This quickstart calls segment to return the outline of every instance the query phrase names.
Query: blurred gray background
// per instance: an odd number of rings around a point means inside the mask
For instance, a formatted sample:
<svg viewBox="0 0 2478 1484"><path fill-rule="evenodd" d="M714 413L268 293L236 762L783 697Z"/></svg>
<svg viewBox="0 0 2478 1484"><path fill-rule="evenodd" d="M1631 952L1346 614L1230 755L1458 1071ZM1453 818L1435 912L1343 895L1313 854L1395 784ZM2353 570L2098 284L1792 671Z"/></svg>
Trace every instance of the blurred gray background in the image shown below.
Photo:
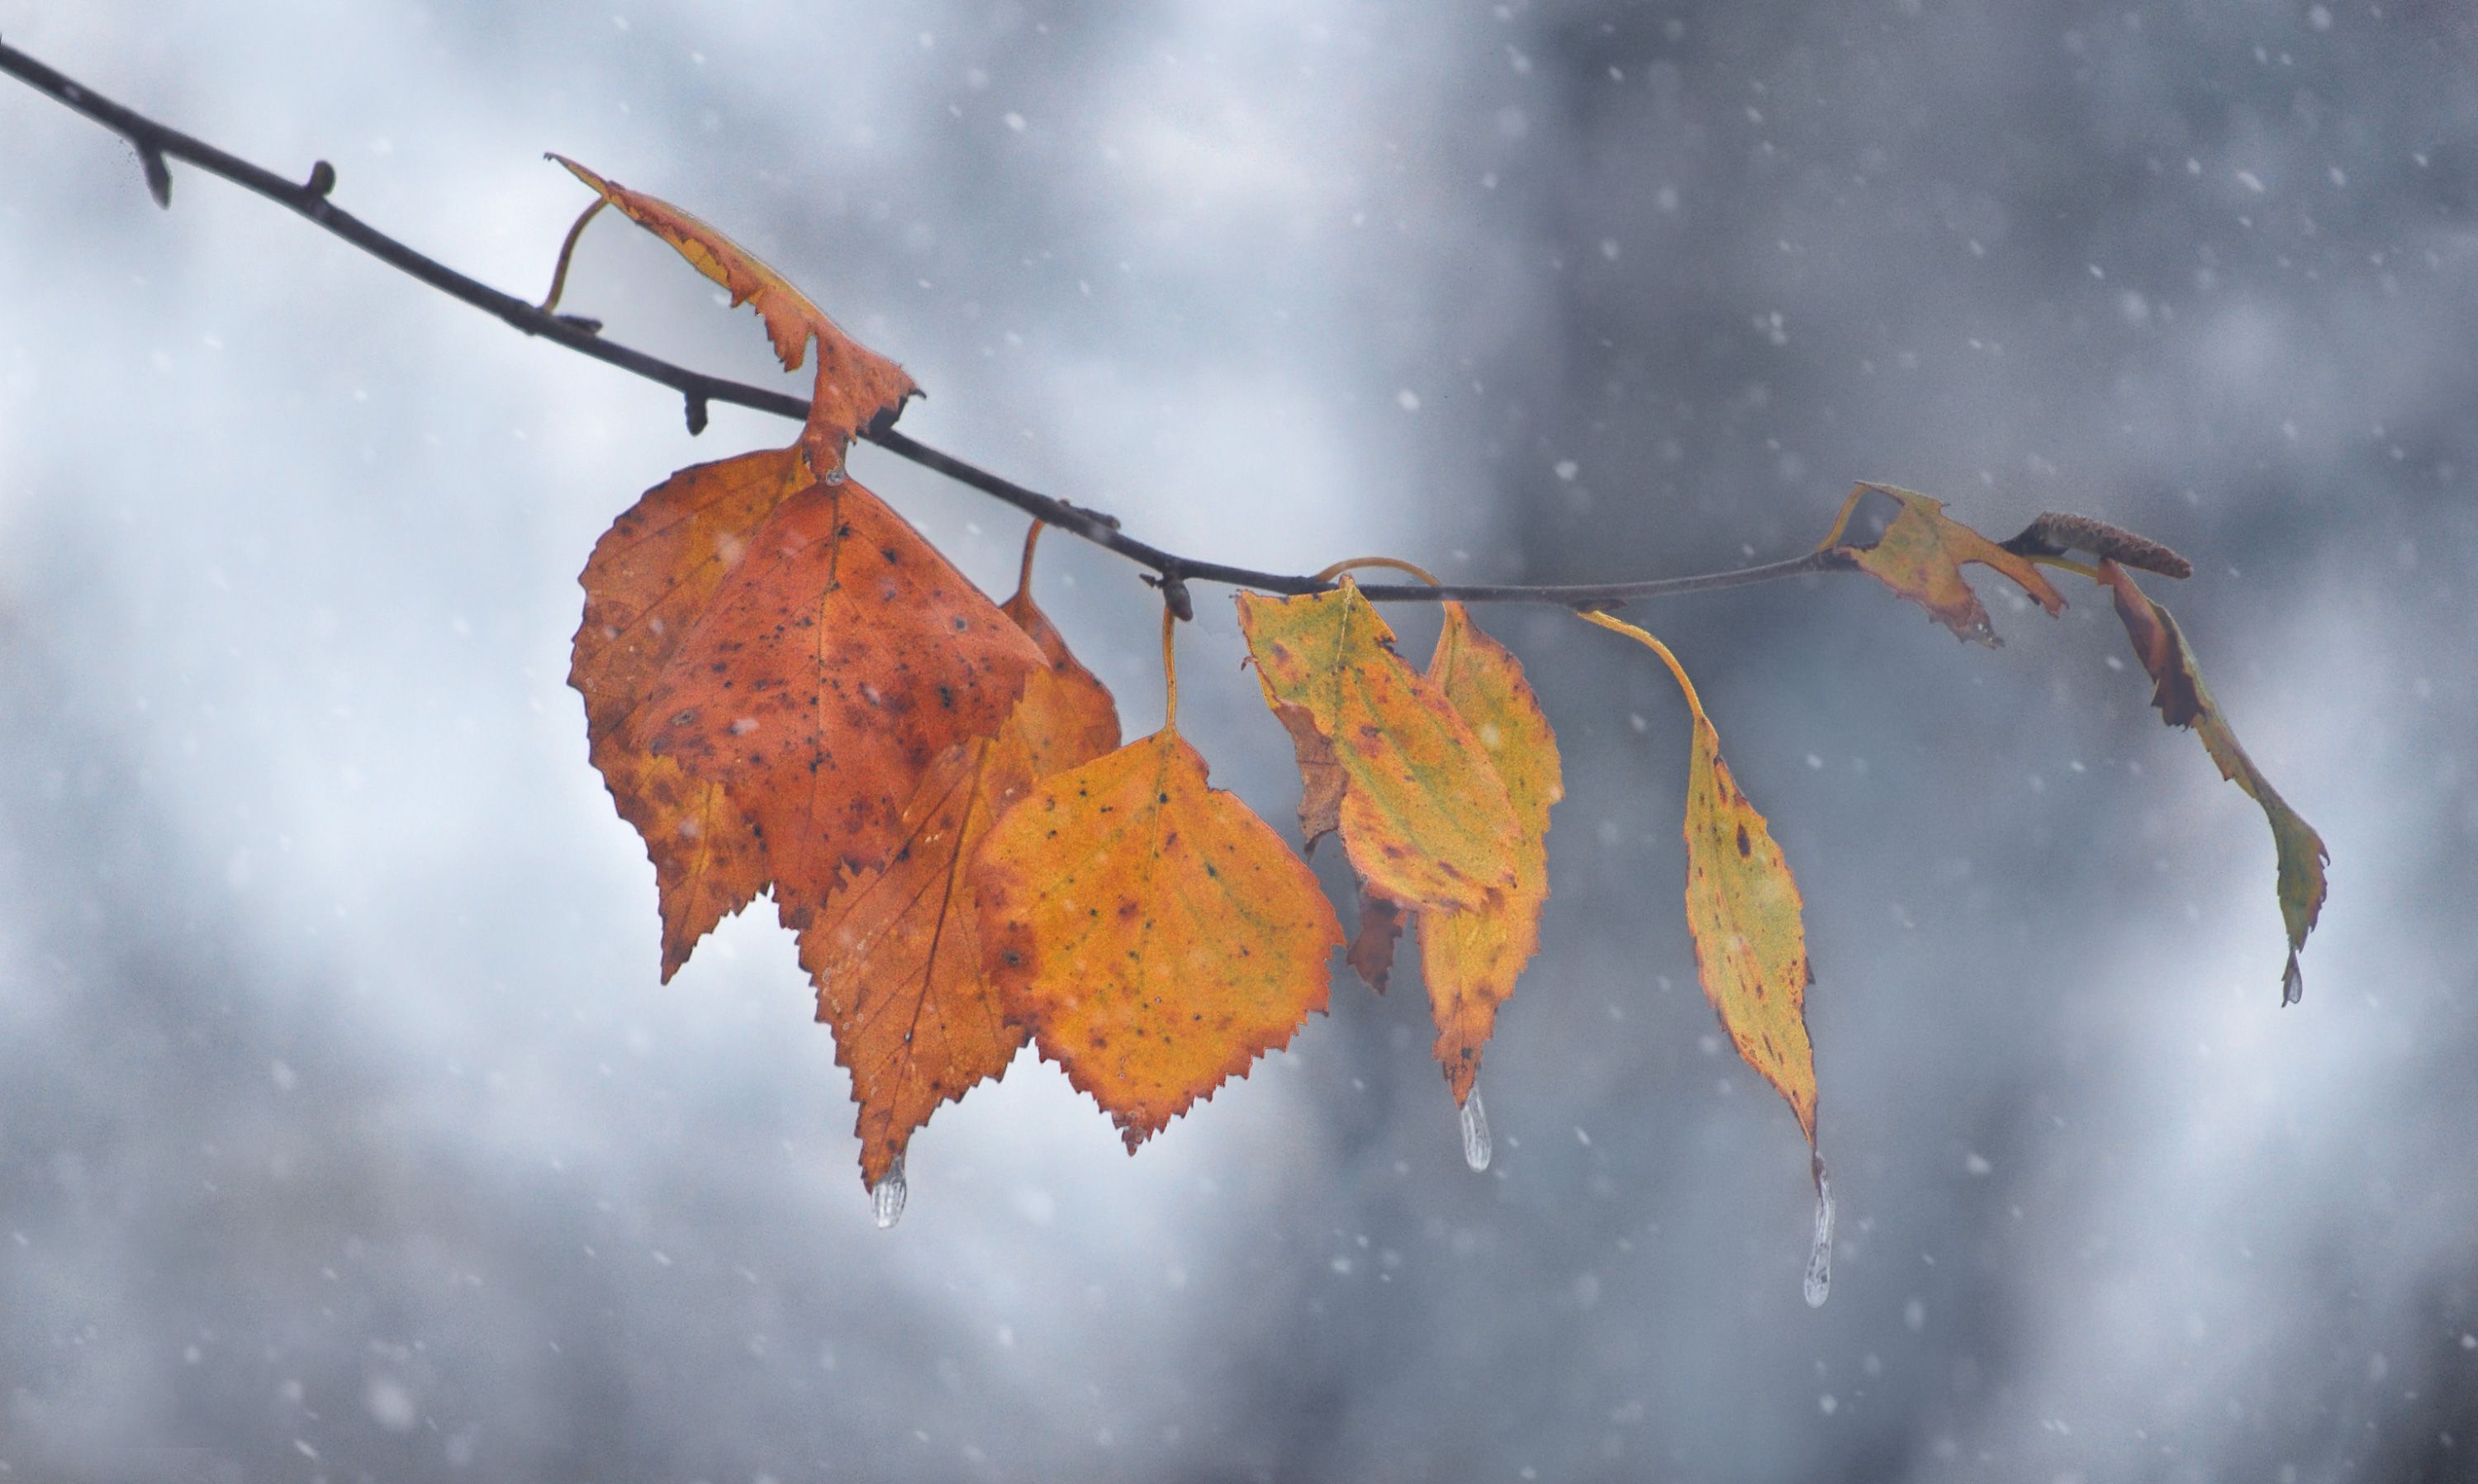
<svg viewBox="0 0 2478 1484"><path fill-rule="evenodd" d="M177 167L174 210L157 212L124 143L14 83L0 86L0 1480L2447 1480L2478 1472L2478 1088L2469 930L2478 840L2470 578L2478 501L2478 35L2466 8L2430 3L1863 4L0 5L0 35L105 92L290 175L334 161L340 204L485 281L534 295L583 193L540 153L556 148L740 235L931 390L905 428L1181 550L1291 571L1383 550L1471 579L1593 580L1696 570L1804 549L1856 478L1926 489L1998 536L2045 507L2099 514L2196 558L2173 602L2241 737L2334 851L2332 902L2286 1012L2268 831L2187 736L2160 727L2109 609L2078 582L2053 623L1985 584L2008 649L1967 649L1859 577L1636 607L1679 651L1807 890L1824 1139L1843 1205L1832 1302L1800 1300L1811 1194L1788 1110L1725 1052L1680 921L1682 708L1650 657L1546 610L1483 616L1526 659L1565 742L1547 939L1487 1057L1497 1163L1466 1172L1421 996L1337 983L1333 1015L1129 1160L1102 1117L1030 1055L915 1141L910 1214L881 1234L857 1181L847 1090L785 934L752 912L658 988L652 871L591 769L565 660L593 538L671 467L790 438L789 425L724 409L692 440L674 395L517 335L229 187ZM657 243L612 221L588 236L566 306L690 365L779 384L756 329ZM1183 717L1226 783L1286 820L1297 780L1212 589L1183 641ZM1115 558L1053 541L1040 591L1141 734L1159 717L1150 592ZM1010 586L1018 516L868 449L854 465L988 586Z"/></svg>

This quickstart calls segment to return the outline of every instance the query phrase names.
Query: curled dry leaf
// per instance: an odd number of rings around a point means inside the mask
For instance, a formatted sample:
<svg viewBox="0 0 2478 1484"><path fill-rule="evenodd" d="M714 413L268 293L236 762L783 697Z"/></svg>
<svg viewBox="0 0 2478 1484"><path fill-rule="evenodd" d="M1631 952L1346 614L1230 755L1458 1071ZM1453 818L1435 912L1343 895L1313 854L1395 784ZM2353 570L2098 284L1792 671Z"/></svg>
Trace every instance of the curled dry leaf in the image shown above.
<svg viewBox="0 0 2478 1484"><path fill-rule="evenodd" d="M1278 599L1241 593L1237 610L1268 705L1293 734L1310 796L1331 787L1328 765L1337 767L1343 783L1337 813L1346 850L1364 881L1405 906L1471 909L1486 905L1517 888L1514 859L1523 836L1506 790L1471 727L1438 687L1407 667L1392 650L1393 633L1348 577L1334 591Z"/></svg>
<svg viewBox="0 0 2478 1484"><path fill-rule="evenodd" d="M2283 798L2250 759L2213 700L2188 645L2169 611L2144 594L2117 564L2104 559L2098 566L2099 581L2110 589L2118 615L2144 667L2155 680L2154 704L2167 724L2193 729L2221 773L2258 802L2269 822L2276 847L2278 898L2289 947L2283 975L2283 1003L2296 1003L2303 995L2298 955L2317 920L2327 893L2325 868L2329 856L2321 838Z"/></svg>
<svg viewBox="0 0 2478 1484"><path fill-rule="evenodd" d="M2000 644L1985 608L1960 573L1961 565L1977 563L1990 566L2017 584L2052 616L2063 610L2064 599L2026 557L2010 551L1943 514L1943 503L1913 491L1864 482L1854 489L1818 549L1832 549L1903 597L1917 604L1961 639L1992 647ZM1872 490L1897 500L1901 510L1873 545L1856 547L1840 541L1860 499Z"/></svg>
<svg viewBox="0 0 2478 1484"><path fill-rule="evenodd" d="M979 850L981 932L987 968L1014 1017L1031 1026L1040 1049L1112 1116L1131 1150L1266 1051L1285 1045L1310 1014L1328 1004L1329 956L1342 943L1341 928L1312 871L1234 795L1209 787L1203 759L1173 730L1166 730L1041 783L995 827Z"/></svg>
<svg viewBox="0 0 2478 1484"><path fill-rule="evenodd" d="M1580 616L1647 645L1663 661L1681 686L1692 716L1692 742L1683 832L1687 851L1686 914L1702 984L1741 1057L1786 1098L1812 1147L1816 1139L1817 1087L1804 1011L1805 991L1814 981L1804 940L1802 894L1763 817L1744 795L1721 755L1716 732L1684 670L1665 645L1642 629L1601 613Z"/></svg>
<svg viewBox="0 0 2478 1484"><path fill-rule="evenodd" d="M847 443L883 415L898 414L908 397L920 394L920 388L898 365L853 340L780 273L697 217L654 197L620 187L573 161L552 153L555 160L634 221L673 247L698 270L730 293L733 305L750 304L762 316L777 358L788 371L800 369L812 340L818 350L811 407L800 441L814 474L822 479L840 478Z"/></svg>
<svg viewBox="0 0 2478 1484"><path fill-rule="evenodd" d="M2165 545L2093 517L2048 511L2040 515L2023 531L2001 544L2008 550L2026 557L2060 556L2071 550L2115 561L2123 566L2180 579L2191 576L2192 563Z"/></svg>

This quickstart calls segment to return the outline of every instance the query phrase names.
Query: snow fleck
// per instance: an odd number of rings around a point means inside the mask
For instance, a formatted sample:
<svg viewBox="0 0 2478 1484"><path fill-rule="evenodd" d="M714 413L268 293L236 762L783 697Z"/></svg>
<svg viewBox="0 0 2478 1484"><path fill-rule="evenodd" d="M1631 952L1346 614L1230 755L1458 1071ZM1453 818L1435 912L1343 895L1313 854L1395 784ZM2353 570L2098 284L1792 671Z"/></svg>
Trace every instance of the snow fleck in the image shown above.
<svg viewBox="0 0 2478 1484"><path fill-rule="evenodd" d="M1580 465L1575 460L1565 459L1557 462L1553 467L1553 471L1560 481L1571 482L1576 479L1580 471Z"/></svg>
<svg viewBox="0 0 2478 1484"><path fill-rule="evenodd" d="M1418 394L1410 389L1405 388L1398 390L1396 399L1399 406L1406 413L1415 413L1419 411L1422 403Z"/></svg>
<svg viewBox="0 0 2478 1484"><path fill-rule="evenodd" d="M1964 1167L1967 1173L1974 1177L1985 1177L1992 1172L1992 1163L1977 1151L1972 1151L1966 1156Z"/></svg>
<svg viewBox="0 0 2478 1484"><path fill-rule="evenodd" d="M370 1378L367 1385L364 1398L365 1406L372 1420L388 1431L402 1432L411 1430L418 1420L418 1407L409 1389L400 1381L392 1377L381 1375Z"/></svg>
<svg viewBox="0 0 2478 1484"><path fill-rule="evenodd" d="M1046 1227L1054 1221L1058 1209L1058 1200L1049 1192L1040 1188L1026 1187L1017 1192L1013 1202L1016 1214L1028 1223L1037 1227Z"/></svg>

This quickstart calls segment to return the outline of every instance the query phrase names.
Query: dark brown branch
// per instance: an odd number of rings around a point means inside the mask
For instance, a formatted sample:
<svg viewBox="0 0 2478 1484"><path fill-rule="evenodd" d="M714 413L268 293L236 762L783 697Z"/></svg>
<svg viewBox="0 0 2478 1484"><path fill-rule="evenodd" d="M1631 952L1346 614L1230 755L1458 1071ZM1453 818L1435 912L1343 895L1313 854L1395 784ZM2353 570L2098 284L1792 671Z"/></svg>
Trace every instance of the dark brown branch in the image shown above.
<svg viewBox="0 0 2478 1484"><path fill-rule="evenodd" d="M26 54L0 41L0 69L123 137L139 155L148 188L160 205L170 205L168 161L178 160L277 203L435 289L493 314L513 327L671 389L684 396L691 432L700 431L708 405L719 402L805 421L808 403L785 393L701 373L602 338L595 321L553 313L448 268L330 204L336 171L322 160L301 185L106 99ZM870 441L1144 566L1180 618L1192 616L1186 584L1201 580L1289 595L1325 591L1334 584L1310 576L1265 572L1175 554L1124 534L1115 516L1047 496L880 424L862 434ZM1532 602L1585 609L1612 607L1632 600L1744 586L1851 566L1846 555L1833 548L1752 567L1670 578L1595 585L1368 584L1360 591L1377 601Z"/></svg>

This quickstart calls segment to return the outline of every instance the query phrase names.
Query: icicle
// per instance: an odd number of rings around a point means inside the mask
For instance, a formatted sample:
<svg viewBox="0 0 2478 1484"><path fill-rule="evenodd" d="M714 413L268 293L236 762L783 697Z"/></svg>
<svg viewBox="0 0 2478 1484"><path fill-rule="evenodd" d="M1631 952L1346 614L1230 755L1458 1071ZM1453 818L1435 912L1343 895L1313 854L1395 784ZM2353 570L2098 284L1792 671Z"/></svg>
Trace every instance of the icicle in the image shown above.
<svg viewBox="0 0 2478 1484"><path fill-rule="evenodd" d="M873 1221L880 1230L893 1228L902 1217L908 1195L904 1155L899 1151L895 1156L886 1172L871 1190Z"/></svg>
<svg viewBox="0 0 2478 1484"><path fill-rule="evenodd" d="M1459 1110L1460 1132L1464 1156L1470 1169L1475 1171L1485 1171L1490 1164L1492 1153L1492 1138L1484 1105L1479 1090L1475 1085Z"/></svg>
<svg viewBox="0 0 2478 1484"><path fill-rule="evenodd" d="M1804 1294L1809 1307L1822 1307L1829 1295L1835 1213L1835 1204L1830 1189L1829 1173L1820 1153L1814 1157L1812 1167L1817 1195L1814 1219L1813 1242L1804 1279Z"/></svg>

